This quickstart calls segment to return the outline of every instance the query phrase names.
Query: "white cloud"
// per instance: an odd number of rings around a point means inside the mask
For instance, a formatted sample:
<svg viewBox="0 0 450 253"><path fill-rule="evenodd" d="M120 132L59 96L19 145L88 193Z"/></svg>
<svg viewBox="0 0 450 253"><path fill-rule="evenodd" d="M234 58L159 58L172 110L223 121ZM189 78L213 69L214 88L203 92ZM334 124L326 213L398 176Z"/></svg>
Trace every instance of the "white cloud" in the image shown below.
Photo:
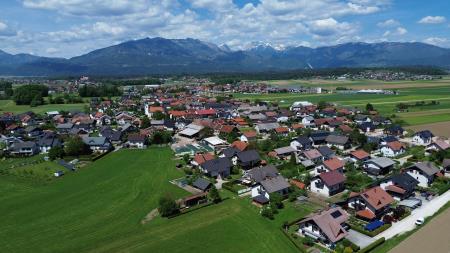
<svg viewBox="0 0 450 253"><path fill-rule="evenodd" d="M399 24L401 23L394 19L389 19L387 20L386 20L382 22L377 23L377 26L380 27L384 28L387 27L393 27L401 25Z"/></svg>
<svg viewBox="0 0 450 253"><path fill-rule="evenodd" d="M422 42L429 44L444 47L448 47L450 43L450 42L447 38L435 37L430 37L426 39Z"/></svg>
<svg viewBox="0 0 450 253"><path fill-rule="evenodd" d="M354 29L350 24L345 22L341 23L337 22L334 18L330 18L326 19L316 20L309 23L309 27L311 32L316 35L319 36L329 36L334 35L340 33L348 33L348 32L353 30Z"/></svg>
<svg viewBox="0 0 450 253"><path fill-rule="evenodd" d="M408 32L407 29L406 29L402 27L397 27L396 29L391 31L391 30L386 31L383 35L383 37L394 36L400 36L404 35Z"/></svg>
<svg viewBox="0 0 450 253"><path fill-rule="evenodd" d="M440 24L446 22L446 18L443 16L425 16L427 17L423 17L420 21L419 19L418 23L423 24Z"/></svg>

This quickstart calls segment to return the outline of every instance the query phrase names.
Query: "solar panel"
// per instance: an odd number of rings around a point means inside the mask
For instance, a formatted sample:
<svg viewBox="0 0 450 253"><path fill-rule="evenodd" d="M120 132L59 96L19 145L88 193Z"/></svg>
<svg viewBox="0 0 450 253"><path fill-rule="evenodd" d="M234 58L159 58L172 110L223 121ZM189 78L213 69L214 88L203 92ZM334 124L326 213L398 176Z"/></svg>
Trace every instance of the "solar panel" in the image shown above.
<svg viewBox="0 0 450 253"><path fill-rule="evenodd" d="M331 215L333 218L337 218L341 216L343 214L341 212L337 210L338 211L333 211L335 212L331 213Z"/></svg>

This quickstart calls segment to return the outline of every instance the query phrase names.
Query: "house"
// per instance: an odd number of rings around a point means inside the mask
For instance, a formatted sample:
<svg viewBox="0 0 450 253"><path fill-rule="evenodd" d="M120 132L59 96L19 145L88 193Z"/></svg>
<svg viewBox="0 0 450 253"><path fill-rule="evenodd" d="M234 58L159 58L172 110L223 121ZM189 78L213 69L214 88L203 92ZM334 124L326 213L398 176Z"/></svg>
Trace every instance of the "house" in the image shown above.
<svg viewBox="0 0 450 253"><path fill-rule="evenodd" d="M388 127L384 130L384 132L385 134L390 135L398 136L402 136L404 132L404 130L401 126L397 125L392 125Z"/></svg>
<svg viewBox="0 0 450 253"><path fill-rule="evenodd" d="M243 182L252 186L256 185L260 183L264 180L269 178L273 178L279 175L279 171L277 169L274 165L266 165L268 166L261 167L257 167L249 170L245 172L243 178L244 178ZM254 197L260 194L255 194L255 195L251 197Z"/></svg>
<svg viewBox="0 0 450 253"><path fill-rule="evenodd" d="M389 158L385 157L376 157L369 160L365 161L363 165L363 169L369 174L374 175L382 175L386 174L394 168L395 162Z"/></svg>
<svg viewBox="0 0 450 253"><path fill-rule="evenodd" d="M223 158L218 158L206 161L200 165L200 170L205 174L211 177L218 177L225 178L229 176L232 165L231 161L227 158L225 157L221 157Z"/></svg>
<svg viewBox="0 0 450 253"><path fill-rule="evenodd" d="M305 136L300 136L291 141L290 145L297 150L308 150L312 148L313 144L313 142L309 137Z"/></svg>
<svg viewBox="0 0 450 253"><path fill-rule="evenodd" d="M323 161L323 163L316 168L315 173L317 175L318 175L324 172L337 171L341 173L345 172L344 171L345 162L342 160L336 157L334 157L334 158Z"/></svg>
<svg viewBox="0 0 450 253"><path fill-rule="evenodd" d="M34 126L29 126L25 128L25 131L28 137L35 138L39 136L43 133L43 131L40 127Z"/></svg>
<svg viewBox="0 0 450 253"><path fill-rule="evenodd" d="M262 196L268 200L270 200L270 194L277 193L281 195L281 196L285 196L288 194L290 185L286 179L282 176L281 175L277 175L277 176L264 179L257 185L252 188L252 198L254 198L262 195Z"/></svg>
<svg viewBox="0 0 450 253"><path fill-rule="evenodd" d="M132 148L136 148L141 149L146 147L145 142L146 144L146 138L144 135L138 134L130 134L129 136L128 134L127 141L128 139L127 144Z"/></svg>
<svg viewBox="0 0 450 253"><path fill-rule="evenodd" d="M231 147L233 147L241 151L245 151L247 148L248 147L248 143L241 141L234 141L231 145Z"/></svg>
<svg viewBox="0 0 450 253"><path fill-rule="evenodd" d="M317 131L310 134L310 137L314 144L315 145L325 144L326 143L326 139L330 134L330 132L324 131Z"/></svg>
<svg viewBox="0 0 450 253"><path fill-rule="evenodd" d="M376 127L372 122L364 122L360 124L359 123L358 127L360 130L366 133L372 132L375 131Z"/></svg>
<svg viewBox="0 0 450 253"><path fill-rule="evenodd" d="M303 152L303 156L307 159L305 160L310 160L314 163L318 163L318 162L322 161L323 157L321 153L316 149L312 149Z"/></svg>
<svg viewBox="0 0 450 253"><path fill-rule="evenodd" d="M402 143L398 141L393 141L395 142L389 142L385 145L382 145L380 150L384 157L395 157L400 155L406 152L406 146Z"/></svg>
<svg viewBox="0 0 450 253"><path fill-rule="evenodd" d="M207 161L212 160L214 159L214 155L209 153L197 153L196 155L195 153L194 159L190 162L195 166L199 166L203 164L203 163Z"/></svg>
<svg viewBox="0 0 450 253"><path fill-rule="evenodd" d="M189 138L193 138L198 136L199 134L204 128L203 126L191 123L192 124L187 125L183 130L179 132L179 135L184 136Z"/></svg>
<svg viewBox="0 0 450 253"><path fill-rule="evenodd" d="M366 161L370 159L370 154L365 151L361 149L353 151L350 154L350 158L355 162L362 162Z"/></svg>
<svg viewBox="0 0 450 253"><path fill-rule="evenodd" d="M257 132L257 133L261 134L262 133L268 133L280 127L279 123L273 122L275 123L261 123L257 124L255 128Z"/></svg>
<svg viewBox="0 0 450 253"><path fill-rule="evenodd" d="M39 139L37 143L41 153L48 153L50 149L54 147L58 147L62 145L62 144L57 135L51 132L48 132L39 138Z"/></svg>
<svg viewBox="0 0 450 253"><path fill-rule="evenodd" d="M328 135L325 140L325 143L326 141L328 147L335 147L341 150L343 150L347 149L351 146L349 141L349 137L345 136L337 135Z"/></svg>
<svg viewBox="0 0 450 253"><path fill-rule="evenodd" d="M31 156L36 154L39 152L39 148L37 144L34 142L30 141L26 141L24 142L15 142L8 148L9 152L13 155L22 156Z"/></svg>
<svg viewBox="0 0 450 253"><path fill-rule="evenodd" d="M63 124L58 124L56 127L57 132L62 134L67 133L69 133L74 126L74 124L70 123L61 123Z"/></svg>
<svg viewBox="0 0 450 253"><path fill-rule="evenodd" d="M443 168L447 176L450 172L450 159L444 159L443 162Z"/></svg>
<svg viewBox="0 0 450 253"><path fill-rule="evenodd" d="M432 138L435 136L428 130L424 130L416 133L414 135L412 139L412 142L417 145L420 145L425 146L431 144Z"/></svg>
<svg viewBox="0 0 450 253"><path fill-rule="evenodd" d="M287 135L288 137L289 132L289 128L285 127L279 127L275 129L275 133L278 135L286 137Z"/></svg>
<svg viewBox="0 0 450 253"><path fill-rule="evenodd" d="M211 187L212 185L210 181L206 179L202 178L197 178L192 184L192 186L204 192L208 191Z"/></svg>
<svg viewBox="0 0 450 253"><path fill-rule="evenodd" d="M294 154L298 151L291 146L285 146L287 147L283 147L275 149L271 152L270 151L269 156L275 157L281 159L289 159L293 153Z"/></svg>
<svg viewBox="0 0 450 253"><path fill-rule="evenodd" d="M335 171L324 172L315 177L311 181L310 188L311 192L317 193L324 196L329 197L341 192L345 189L344 185L345 179L344 175L338 171L334 170Z"/></svg>
<svg viewBox="0 0 450 253"><path fill-rule="evenodd" d="M85 144L89 146L90 149L94 152L98 152L102 153L107 152L110 150L111 150L112 146L108 139L105 137L93 137L83 136L82 139Z"/></svg>
<svg viewBox="0 0 450 253"><path fill-rule="evenodd" d="M260 156L256 150L248 150L246 151L245 151L237 153L237 160L239 165L244 169L250 169L260 164L261 160Z"/></svg>
<svg viewBox="0 0 450 253"><path fill-rule="evenodd" d="M123 135L124 135L122 131L117 130L113 130L111 127L107 126L106 127L102 127L99 132L99 135L104 137L108 139L111 142L115 144L118 144L122 142Z"/></svg>
<svg viewBox="0 0 450 253"><path fill-rule="evenodd" d="M203 142L207 145L211 147L211 148L215 150L219 150L224 148L228 146L228 143L224 140L223 140L216 136L211 136L213 137L210 137L203 139Z"/></svg>
<svg viewBox="0 0 450 253"><path fill-rule="evenodd" d="M355 209L356 215L364 219L368 220L372 220L376 218L379 218L388 212L394 200L388 193L379 186L375 186L360 193L351 193L346 205L350 208Z"/></svg>
<svg viewBox="0 0 450 253"><path fill-rule="evenodd" d="M407 168L406 167L406 172L418 181L420 187L429 187L434 180L439 170L432 162L426 161L428 162L419 162L414 164Z"/></svg>
<svg viewBox="0 0 450 253"><path fill-rule="evenodd" d="M338 242L346 237L348 233L344 227L346 227L346 223L349 217L349 216L343 209L339 207L334 207L309 216L302 220L297 223L299 227L298 232L303 235L319 241L330 248L333 248L336 244Z"/></svg>
<svg viewBox="0 0 450 253"><path fill-rule="evenodd" d="M314 125L314 119L315 121L314 117L310 116L305 116L307 117L303 117L301 123L305 126L309 126Z"/></svg>
<svg viewBox="0 0 450 253"><path fill-rule="evenodd" d="M160 106L148 106L148 104L145 108L145 114L151 119L152 119L154 114L158 112L163 113L164 111L164 109Z"/></svg>
<svg viewBox="0 0 450 253"><path fill-rule="evenodd" d="M450 149L450 144L446 142L447 141L441 139L437 139L427 146L426 149L428 151L444 151Z"/></svg>
<svg viewBox="0 0 450 253"><path fill-rule="evenodd" d="M384 180L380 183L380 187L382 188L397 200L402 200L414 196L414 192L416 187L419 183L417 180L407 173L403 173L394 175Z"/></svg>
<svg viewBox="0 0 450 253"><path fill-rule="evenodd" d="M316 149L319 151L322 156L324 160L327 160L332 158L335 157L335 151L334 151L330 148L327 146L321 146Z"/></svg>
<svg viewBox="0 0 450 253"><path fill-rule="evenodd" d="M242 136L240 138L241 141L248 142L255 141L257 137L257 132L252 130L247 131L243 132Z"/></svg>

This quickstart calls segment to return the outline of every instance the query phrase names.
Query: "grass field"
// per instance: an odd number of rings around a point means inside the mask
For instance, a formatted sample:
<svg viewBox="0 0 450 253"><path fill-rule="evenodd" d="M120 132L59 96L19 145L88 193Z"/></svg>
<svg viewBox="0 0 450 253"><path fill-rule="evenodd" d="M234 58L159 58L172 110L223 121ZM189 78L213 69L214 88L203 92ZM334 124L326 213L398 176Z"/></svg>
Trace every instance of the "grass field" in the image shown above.
<svg viewBox="0 0 450 253"><path fill-rule="evenodd" d="M300 217L311 212L314 208L308 205L297 207L289 205L279 213L274 221L270 221L260 216L257 208L251 205L249 199L240 199L230 198L219 204L201 209L172 219L157 218L142 226L140 222L147 213L157 206L158 199L164 192L170 192L177 198L188 194L182 190L170 184L168 180L180 177L183 173L176 170L171 150L167 148L152 148L144 151L126 150L112 153L88 166L76 173L72 173L44 185L26 181L17 177L0 175L0 192L5 194L0 194L0 212L2 216L0 223L0 248L5 252L259 252L296 252L295 248L280 231L281 224L285 221Z"/></svg>
<svg viewBox="0 0 450 253"><path fill-rule="evenodd" d="M53 173L60 170L66 173L69 172L64 167L60 165L55 162L49 161L44 161L43 155L24 158L3 158L0 162L0 171L5 171L5 173L17 176L39 180L48 180L55 179Z"/></svg>
<svg viewBox="0 0 450 253"><path fill-rule="evenodd" d="M292 102L306 100L315 103L322 101L332 102L342 106L351 106L363 109L367 103L371 103L382 114L388 116L395 114L409 125L414 125L441 122L450 120L450 80L444 86L434 87L419 87L399 89L400 95L394 95L360 94L339 94L335 93L329 94L298 94L292 93L270 94L263 94L259 95L251 94L234 94L235 98L254 100L258 99L264 101L276 102L285 107L291 106ZM411 107L408 112L397 113L394 106L399 103L413 103L421 101L429 102L434 100L439 102L439 104L416 107Z"/></svg>
<svg viewBox="0 0 450 253"><path fill-rule="evenodd" d="M16 105L14 101L10 100L0 100L0 114L3 112L24 113L22 112L32 111L36 113L41 114L51 111L83 111L86 104L80 103L82 104L48 104L40 106L34 107L33 107L26 105Z"/></svg>

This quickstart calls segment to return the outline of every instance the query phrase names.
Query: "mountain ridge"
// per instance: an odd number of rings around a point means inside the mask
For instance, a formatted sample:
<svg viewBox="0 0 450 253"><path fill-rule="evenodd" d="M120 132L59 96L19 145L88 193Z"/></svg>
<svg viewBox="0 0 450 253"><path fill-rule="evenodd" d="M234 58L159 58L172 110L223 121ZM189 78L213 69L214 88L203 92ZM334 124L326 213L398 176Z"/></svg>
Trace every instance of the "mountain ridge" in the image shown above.
<svg viewBox="0 0 450 253"><path fill-rule="evenodd" d="M0 75L41 76L72 75L109 75L113 76L128 75L168 74L224 72L241 72L280 71L310 68L365 67L425 66L434 66L446 68L450 68L450 49L443 48L419 42L390 42L372 43L356 42L313 48L303 46L276 48L269 44L261 44L245 50L231 50L225 45L218 45L196 39L168 39L157 37L129 41L92 51L88 53L70 58L57 58L43 57L26 54L8 54L0 49Z"/></svg>

